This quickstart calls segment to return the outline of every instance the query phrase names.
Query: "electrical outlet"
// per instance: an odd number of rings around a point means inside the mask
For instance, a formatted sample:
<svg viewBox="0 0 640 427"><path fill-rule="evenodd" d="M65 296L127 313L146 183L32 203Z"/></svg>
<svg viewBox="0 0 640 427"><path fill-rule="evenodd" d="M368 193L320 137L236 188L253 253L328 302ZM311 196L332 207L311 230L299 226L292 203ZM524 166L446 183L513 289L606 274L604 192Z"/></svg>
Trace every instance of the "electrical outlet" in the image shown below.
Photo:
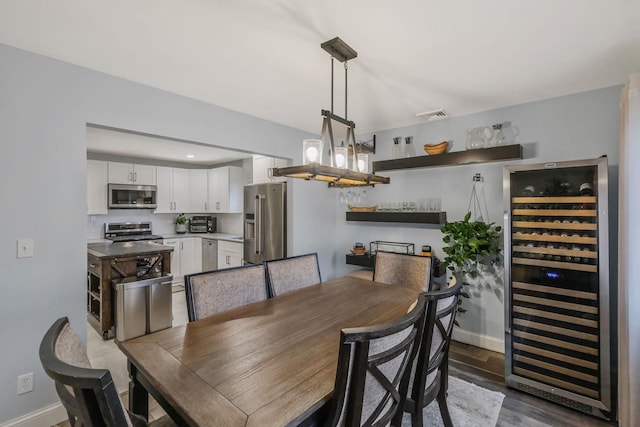
<svg viewBox="0 0 640 427"><path fill-rule="evenodd" d="M17 382L17 393L18 395L33 391L33 372L25 374L19 376Z"/></svg>

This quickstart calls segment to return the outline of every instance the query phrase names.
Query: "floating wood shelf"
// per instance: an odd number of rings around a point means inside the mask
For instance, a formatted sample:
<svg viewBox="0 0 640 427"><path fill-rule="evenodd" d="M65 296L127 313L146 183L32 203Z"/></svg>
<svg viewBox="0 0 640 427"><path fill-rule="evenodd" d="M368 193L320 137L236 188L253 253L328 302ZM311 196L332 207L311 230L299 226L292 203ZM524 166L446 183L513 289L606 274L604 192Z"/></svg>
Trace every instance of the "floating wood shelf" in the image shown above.
<svg viewBox="0 0 640 427"><path fill-rule="evenodd" d="M409 169L416 168L439 167L462 165L511 160L518 160L522 159L522 146L518 144L482 149L458 151L436 155L429 155L372 162L372 168L374 173L383 171Z"/></svg>
<svg viewBox="0 0 640 427"><path fill-rule="evenodd" d="M346 212L346 221L382 222L411 223L436 224L442 224L446 223L446 212L377 212Z"/></svg>

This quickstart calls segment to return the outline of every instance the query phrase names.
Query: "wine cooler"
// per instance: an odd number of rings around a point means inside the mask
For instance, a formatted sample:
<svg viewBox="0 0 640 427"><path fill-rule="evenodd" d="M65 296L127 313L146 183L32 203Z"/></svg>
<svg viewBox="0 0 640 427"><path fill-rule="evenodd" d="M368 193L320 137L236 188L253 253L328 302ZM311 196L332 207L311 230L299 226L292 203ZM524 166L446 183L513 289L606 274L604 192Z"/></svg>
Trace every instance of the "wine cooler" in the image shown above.
<svg viewBox="0 0 640 427"><path fill-rule="evenodd" d="M608 227L608 197L607 158L599 159L504 167L505 249L505 380L509 386L605 419L612 416L611 387Z"/></svg>

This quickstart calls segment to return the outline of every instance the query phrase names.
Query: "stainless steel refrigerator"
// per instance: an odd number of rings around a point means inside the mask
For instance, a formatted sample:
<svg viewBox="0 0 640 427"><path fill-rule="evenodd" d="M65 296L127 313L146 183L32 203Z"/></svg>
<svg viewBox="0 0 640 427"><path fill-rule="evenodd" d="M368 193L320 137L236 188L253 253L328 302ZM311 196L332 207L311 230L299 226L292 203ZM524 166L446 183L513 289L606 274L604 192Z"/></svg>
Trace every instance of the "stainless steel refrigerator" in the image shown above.
<svg viewBox="0 0 640 427"><path fill-rule="evenodd" d="M268 183L244 186L244 264L258 264L269 260L278 259L286 257L286 183Z"/></svg>
<svg viewBox="0 0 640 427"><path fill-rule="evenodd" d="M611 338L615 333L615 326L611 324L609 291L608 176L607 158L603 157L597 159L504 167L505 244L505 380L509 386L606 419L615 419L615 405L611 391L615 390Z"/></svg>

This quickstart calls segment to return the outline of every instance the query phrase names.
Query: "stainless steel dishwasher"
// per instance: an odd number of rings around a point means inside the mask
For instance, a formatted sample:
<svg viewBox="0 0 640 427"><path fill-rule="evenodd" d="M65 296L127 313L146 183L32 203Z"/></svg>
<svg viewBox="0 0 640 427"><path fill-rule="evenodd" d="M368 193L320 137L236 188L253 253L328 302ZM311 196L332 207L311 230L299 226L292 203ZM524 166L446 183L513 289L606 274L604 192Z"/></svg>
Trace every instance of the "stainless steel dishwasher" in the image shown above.
<svg viewBox="0 0 640 427"><path fill-rule="evenodd" d="M217 262L218 242L214 239L202 238L202 272L216 270L218 267Z"/></svg>

